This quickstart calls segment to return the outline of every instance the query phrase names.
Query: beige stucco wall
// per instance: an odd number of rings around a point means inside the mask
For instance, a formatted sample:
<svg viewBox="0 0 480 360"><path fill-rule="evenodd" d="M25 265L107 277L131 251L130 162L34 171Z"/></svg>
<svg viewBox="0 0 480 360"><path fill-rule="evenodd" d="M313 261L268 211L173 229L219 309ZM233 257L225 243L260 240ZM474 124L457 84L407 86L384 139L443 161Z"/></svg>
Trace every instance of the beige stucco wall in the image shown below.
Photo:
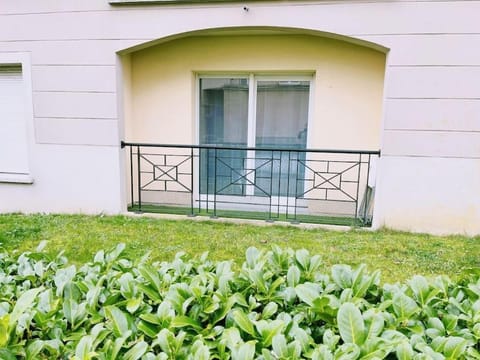
<svg viewBox="0 0 480 360"><path fill-rule="evenodd" d="M131 102L126 101L126 106L131 108L131 116L126 119L129 139L135 141L174 144L198 144L196 112L197 103L196 74L246 74L250 73L287 75L308 74L312 76L312 100L308 147L313 148L379 150L380 140L385 62L385 54L375 50L341 41L316 36L296 35L280 35L264 36L252 35L248 36L209 36L189 37L172 41L135 52L131 54Z"/></svg>

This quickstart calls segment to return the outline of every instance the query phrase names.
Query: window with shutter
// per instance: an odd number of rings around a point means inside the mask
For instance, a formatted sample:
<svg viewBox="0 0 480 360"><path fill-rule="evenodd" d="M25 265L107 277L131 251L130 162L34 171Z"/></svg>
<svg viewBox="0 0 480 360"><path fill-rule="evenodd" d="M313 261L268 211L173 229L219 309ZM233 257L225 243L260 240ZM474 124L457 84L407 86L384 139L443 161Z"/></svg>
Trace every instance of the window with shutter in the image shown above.
<svg viewBox="0 0 480 360"><path fill-rule="evenodd" d="M21 63L17 63L2 64L0 61L0 182L9 182L32 183L31 178L29 173L28 152L27 119L30 113L28 108L29 104L26 82L23 75Z"/></svg>

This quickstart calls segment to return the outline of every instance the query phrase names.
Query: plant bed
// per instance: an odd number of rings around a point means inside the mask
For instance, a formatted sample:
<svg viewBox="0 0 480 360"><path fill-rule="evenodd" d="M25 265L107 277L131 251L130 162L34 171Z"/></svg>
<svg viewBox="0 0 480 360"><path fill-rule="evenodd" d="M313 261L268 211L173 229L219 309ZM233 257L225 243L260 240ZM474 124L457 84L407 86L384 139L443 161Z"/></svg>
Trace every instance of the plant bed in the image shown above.
<svg viewBox="0 0 480 360"><path fill-rule="evenodd" d="M453 282L445 276L432 279L416 276L404 283L379 285L379 272L368 273L364 265L353 269L346 265L336 265L327 270L318 255L311 256L306 250L293 250L274 247L266 252L252 247L247 250L245 261L239 270L234 270L230 261L210 261L206 254L191 260L180 252L172 262L150 263L147 256L134 260L122 256L123 244L108 252L99 251L92 261L78 268L60 254L54 260L41 251L43 244L36 251L13 256L8 253L0 254L0 359L7 359L199 359L228 359L237 360L262 359L479 359L480 319L480 278L477 273Z"/></svg>

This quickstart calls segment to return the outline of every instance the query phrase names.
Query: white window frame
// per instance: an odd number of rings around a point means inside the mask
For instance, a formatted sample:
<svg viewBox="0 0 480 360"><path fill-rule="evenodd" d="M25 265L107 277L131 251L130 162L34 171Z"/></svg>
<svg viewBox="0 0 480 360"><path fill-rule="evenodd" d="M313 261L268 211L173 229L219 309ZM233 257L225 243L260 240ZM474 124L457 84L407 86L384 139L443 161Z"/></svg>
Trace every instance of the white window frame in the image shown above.
<svg viewBox="0 0 480 360"><path fill-rule="evenodd" d="M205 73L201 72L195 73L195 129L194 134L196 144L200 144L200 79L209 78L231 78L248 79L249 83L247 139L247 147L255 147L256 135L256 103L257 95L256 93L258 81L309 81L310 85L308 111L306 148L309 148L311 139L311 129L313 118L315 83L315 71L297 73L293 71L287 71L279 73L243 72L227 72ZM194 197L195 201L206 201L208 196L208 201L213 201L214 195L200 194L200 175L195 180L195 186ZM262 199L254 195L254 190L252 186L247 186L246 193L244 197L245 202L258 201L262 202ZM272 205L276 206L282 204L281 207L289 206L290 199L284 196L278 196L273 199ZM237 204L233 204L229 207L239 210L248 210L248 206L245 207L240 204L238 197L234 197ZM233 198L228 195L217 195L217 199L224 199L228 202ZM255 161L252 154L247 154L250 163ZM196 173L199 173L199 166L197 162L194 167ZM251 163L246 166L253 166L255 163Z"/></svg>
<svg viewBox="0 0 480 360"><path fill-rule="evenodd" d="M21 65L25 102L24 121L26 133L27 154L26 167L22 172L6 172L0 168L0 183L8 183L31 184L33 183L33 178L30 171L30 160L32 157L32 145L34 141L33 105L32 94L32 82L30 53L22 52L0 52L0 66L8 66Z"/></svg>

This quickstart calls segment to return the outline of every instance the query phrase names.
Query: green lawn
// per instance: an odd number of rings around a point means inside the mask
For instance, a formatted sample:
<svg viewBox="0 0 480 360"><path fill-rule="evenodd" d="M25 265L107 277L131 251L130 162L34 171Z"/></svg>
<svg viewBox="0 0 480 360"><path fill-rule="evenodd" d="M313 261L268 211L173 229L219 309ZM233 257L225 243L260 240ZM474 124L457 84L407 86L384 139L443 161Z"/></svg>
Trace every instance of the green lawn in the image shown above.
<svg viewBox="0 0 480 360"><path fill-rule="evenodd" d="M21 252L35 249L41 240L48 240L46 251L53 255L63 250L70 261L81 263L91 260L96 250L110 248L121 241L127 245L126 251L129 256L139 257L150 251L153 260L171 260L179 250L195 256L208 250L212 259L232 259L239 263L243 260L245 251L250 245L267 250L272 244L296 249L305 247L313 254L320 254L327 267L337 263L355 264L366 263L370 270L381 269L383 282L393 282L409 278L414 274L430 275L445 274L454 277L469 268L480 267L480 237L471 238L460 236L441 237L384 230L374 232L363 230L343 232L319 229L309 230L297 227L240 225L211 221L201 222L190 220L165 220L143 217L64 215L14 215L0 215L0 243L4 250Z"/></svg>

